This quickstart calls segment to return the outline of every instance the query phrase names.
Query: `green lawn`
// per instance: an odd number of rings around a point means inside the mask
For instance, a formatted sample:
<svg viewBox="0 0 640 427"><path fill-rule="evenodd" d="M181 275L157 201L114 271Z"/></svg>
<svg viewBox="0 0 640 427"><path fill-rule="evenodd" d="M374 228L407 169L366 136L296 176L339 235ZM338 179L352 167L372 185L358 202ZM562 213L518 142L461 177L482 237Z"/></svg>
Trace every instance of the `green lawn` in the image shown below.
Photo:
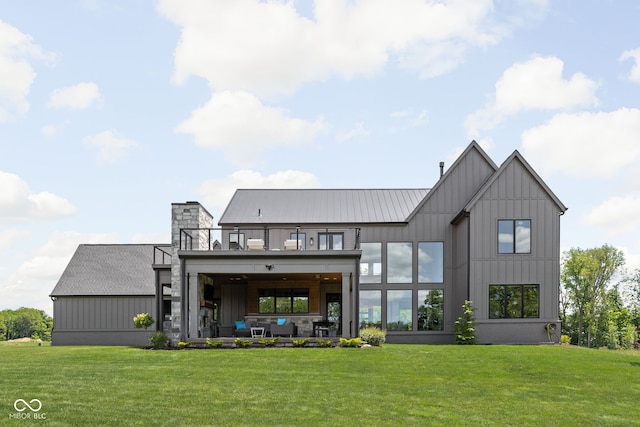
<svg viewBox="0 0 640 427"><path fill-rule="evenodd" d="M571 426L640 425L640 352L617 352L557 346L462 346L386 345L382 348L352 349L289 348L214 350L147 350L123 347L58 347L3 343L0 347L0 425L48 425L171 426L182 425L353 426L454 425ZM43 407L37 414L47 419L16 419L14 405L16 399L39 399Z"/></svg>

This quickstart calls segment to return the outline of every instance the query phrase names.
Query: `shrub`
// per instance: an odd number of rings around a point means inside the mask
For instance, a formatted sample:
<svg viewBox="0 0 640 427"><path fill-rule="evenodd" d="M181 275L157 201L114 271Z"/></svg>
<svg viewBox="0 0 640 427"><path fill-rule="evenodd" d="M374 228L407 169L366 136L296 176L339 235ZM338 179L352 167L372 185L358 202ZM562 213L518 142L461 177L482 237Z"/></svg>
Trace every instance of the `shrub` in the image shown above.
<svg viewBox="0 0 640 427"><path fill-rule="evenodd" d="M184 349L190 346L191 344L191 342L178 341L177 345L179 349Z"/></svg>
<svg viewBox="0 0 640 427"><path fill-rule="evenodd" d="M221 348L223 344L223 340L214 340L210 338L206 338L206 345L212 348Z"/></svg>
<svg viewBox="0 0 640 427"><path fill-rule="evenodd" d="M150 339L149 340L151 344L154 349L159 349L166 348L169 342L169 340L165 333L161 331L158 331L151 335Z"/></svg>
<svg viewBox="0 0 640 427"><path fill-rule="evenodd" d="M362 340L371 345L375 346L379 346L385 342L386 338L386 332L378 328L374 327L368 327L360 330L360 336Z"/></svg>
<svg viewBox="0 0 640 427"><path fill-rule="evenodd" d="M564 344L570 344L571 339L570 336L566 335L561 335L560 340L561 343Z"/></svg>
<svg viewBox="0 0 640 427"><path fill-rule="evenodd" d="M264 347L274 347L279 340L279 337L276 337L272 338L260 338L259 341L263 346Z"/></svg>
<svg viewBox="0 0 640 427"><path fill-rule="evenodd" d="M333 342L329 339L323 340L325 339L317 339L316 341L319 347L324 348L328 348L332 347Z"/></svg>
<svg viewBox="0 0 640 427"><path fill-rule="evenodd" d="M359 347L362 341L361 338L357 337L349 339L345 338L340 338L340 346L343 347Z"/></svg>
<svg viewBox="0 0 640 427"><path fill-rule="evenodd" d="M252 346L253 345L253 341L250 339L236 338L234 341L235 346L238 348L248 348Z"/></svg>
<svg viewBox="0 0 640 427"><path fill-rule="evenodd" d="M137 328L144 328L146 329L154 323L154 319L147 313L140 313L133 318L134 326Z"/></svg>
<svg viewBox="0 0 640 427"><path fill-rule="evenodd" d="M310 341L309 338L292 338L291 341L293 347L305 347L309 342Z"/></svg>
<svg viewBox="0 0 640 427"><path fill-rule="evenodd" d="M475 309L472 306L472 302L467 299L462 307L464 310L463 315L456 320L454 330L456 338L455 340L456 344L476 344L477 340L475 334L475 317L473 313Z"/></svg>

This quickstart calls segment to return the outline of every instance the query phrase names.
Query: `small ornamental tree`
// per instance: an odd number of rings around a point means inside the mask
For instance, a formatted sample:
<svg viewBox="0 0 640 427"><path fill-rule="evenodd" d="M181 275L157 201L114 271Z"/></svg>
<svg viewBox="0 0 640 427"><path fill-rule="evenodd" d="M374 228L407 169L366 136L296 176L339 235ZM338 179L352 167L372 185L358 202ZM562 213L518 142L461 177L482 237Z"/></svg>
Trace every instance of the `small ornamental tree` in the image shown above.
<svg viewBox="0 0 640 427"><path fill-rule="evenodd" d="M133 321L136 328L144 328L146 329L154 323L154 319L147 313L140 313L133 318Z"/></svg>
<svg viewBox="0 0 640 427"><path fill-rule="evenodd" d="M475 308L472 307L472 302L466 299L463 308L463 315L456 320L454 330L456 337L455 344L476 344L477 340L475 334L475 319L474 312Z"/></svg>

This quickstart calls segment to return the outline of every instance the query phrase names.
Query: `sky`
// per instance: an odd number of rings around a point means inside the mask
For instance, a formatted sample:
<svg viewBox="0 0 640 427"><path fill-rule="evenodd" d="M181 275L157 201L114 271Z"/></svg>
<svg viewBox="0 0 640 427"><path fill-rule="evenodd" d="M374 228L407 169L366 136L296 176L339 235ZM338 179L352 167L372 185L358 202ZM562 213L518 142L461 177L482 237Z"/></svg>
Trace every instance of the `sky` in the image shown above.
<svg viewBox="0 0 640 427"><path fill-rule="evenodd" d="M628 269L640 268L640 36L640 2L619 0L431 0L295 1L69 0L62 2L0 0L0 310L31 306L53 314L49 296L79 243L168 243L170 239L170 204L198 200L218 219L236 188L430 188L438 181L440 160L448 167L471 141L475 139L498 165L517 149L569 209L561 220L561 249L613 245L625 253Z"/></svg>

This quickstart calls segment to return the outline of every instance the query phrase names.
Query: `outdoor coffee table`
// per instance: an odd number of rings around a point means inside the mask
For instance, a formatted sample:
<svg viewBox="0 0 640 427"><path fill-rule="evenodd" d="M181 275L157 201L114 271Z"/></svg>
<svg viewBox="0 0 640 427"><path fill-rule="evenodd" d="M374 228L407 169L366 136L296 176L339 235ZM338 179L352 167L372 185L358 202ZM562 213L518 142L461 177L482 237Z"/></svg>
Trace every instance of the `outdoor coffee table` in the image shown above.
<svg viewBox="0 0 640 427"><path fill-rule="evenodd" d="M263 327L251 327L251 337L254 338L263 338L264 336L265 328Z"/></svg>

